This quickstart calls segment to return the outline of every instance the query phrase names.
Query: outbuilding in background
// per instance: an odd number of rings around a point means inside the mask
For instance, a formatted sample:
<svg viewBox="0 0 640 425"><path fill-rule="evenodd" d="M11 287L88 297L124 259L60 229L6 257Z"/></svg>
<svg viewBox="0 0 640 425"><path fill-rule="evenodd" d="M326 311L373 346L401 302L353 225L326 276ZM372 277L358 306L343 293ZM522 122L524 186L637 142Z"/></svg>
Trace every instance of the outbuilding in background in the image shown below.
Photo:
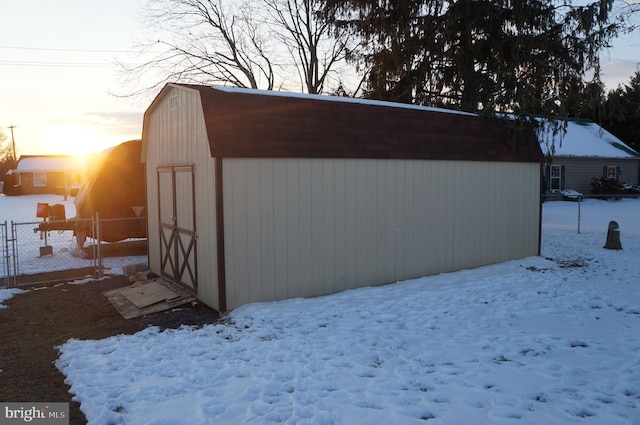
<svg viewBox="0 0 640 425"><path fill-rule="evenodd" d="M151 271L187 288L206 304L222 312L247 303L323 295L356 288L495 263L540 254L541 151L535 139L511 149L504 124L467 113L378 101L168 83L144 113L142 159L146 163L149 230L149 263Z"/></svg>

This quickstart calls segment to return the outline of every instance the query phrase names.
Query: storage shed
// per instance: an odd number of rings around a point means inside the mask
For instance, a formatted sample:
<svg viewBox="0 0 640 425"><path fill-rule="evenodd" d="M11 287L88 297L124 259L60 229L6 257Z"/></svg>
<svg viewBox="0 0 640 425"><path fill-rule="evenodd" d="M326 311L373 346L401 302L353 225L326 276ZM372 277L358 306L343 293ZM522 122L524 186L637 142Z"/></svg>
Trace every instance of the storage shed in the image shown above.
<svg viewBox="0 0 640 425"><path fill-rule="evenodd" d="M168 83L147 110L144 116L142 158L146 164L149 229L149 264L152 271L187 288L203 302L222 312L247 303L323 295L358 287L382 284L421 276L470 268L539 254L540 236L541 151L535 138L516 149L509 148L507 132L501 123L458 112L378 101Z"/></svg>

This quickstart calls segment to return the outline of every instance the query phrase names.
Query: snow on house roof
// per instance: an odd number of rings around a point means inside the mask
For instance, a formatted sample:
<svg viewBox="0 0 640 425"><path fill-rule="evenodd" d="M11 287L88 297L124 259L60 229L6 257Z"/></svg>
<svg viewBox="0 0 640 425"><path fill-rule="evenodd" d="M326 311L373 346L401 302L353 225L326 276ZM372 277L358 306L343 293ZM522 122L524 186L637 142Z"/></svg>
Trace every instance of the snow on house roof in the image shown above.
<svg viewBox="0 0 640 425"><path fill-rule="evenodd" d="M320 94L313 94L268 90L252 89L223 86L211 86L212 88L231 93L255 94L280 97L284 97L316 100L351 103L355 103L368 105L401 108L462 115L473 116L477 116L478 114L442 108L422 106L422 105L409 104L387 101L326 95Z"/></svg>
<svg viewBox="0 0 640 425"><path fill-rule="evenodd" d="M82 160L76 156L66 156L50 155L30 156L24 155L20 157L16 169L19 173L32 172L57 172L78 170L82 168Z"/></svg>
<svg viewBox="0 0 640 425"><path fill-rule="evenodd" d="M555 156L619 158L640 159L640 154L634 150L618 138L597 124L589 120L583 119L570 119L567 123L566 134L561 133L554 136L549 128L541 129L542 133L539 136L541 147L546 156L550 153Z"/></svg>

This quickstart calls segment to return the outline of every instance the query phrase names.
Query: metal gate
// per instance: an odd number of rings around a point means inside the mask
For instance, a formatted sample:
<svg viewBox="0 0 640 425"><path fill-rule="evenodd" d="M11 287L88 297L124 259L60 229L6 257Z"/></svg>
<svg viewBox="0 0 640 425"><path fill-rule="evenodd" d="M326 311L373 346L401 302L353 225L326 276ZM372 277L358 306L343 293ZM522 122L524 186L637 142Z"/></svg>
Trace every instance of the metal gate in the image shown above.
<svg viewBox="0 0 640 425"><path fill-rule="evenodd" d="M15 286L15 274L11 271L15 268L13 252L15 249L14 238L10 238L8 232L9 228L6 220L2 223L0 223L0 241L1 245L0 250L1 255L0 268L0 275L3 279L0 282L0 286L10 287L11 286Z"/></svg>
<svg viewBox="0 0 640 425"><path fill-rule="evenodd" d="M158 166L158 198L161 274L172 281L181 285L191 292L197 295L197 266L195 196L195 178L193 165Z"/></svg>
<svg viewBox="0 0 640 425"><path fill-rule="evenodd" d="M87 219L75 219L71 221L21 222L0 222L0 287L10 287L65 282L90 277L99 278L103 275L124 266L146 262L147 250L147 240L138 236L139 229L146 226L146 217L136 217L101 220L97 214ZM128 227L132 229L132 236L122 241L111 242L101 239L102 231L120 230ZM78 247L75 232L76 228L86 228L89 235L82 247Z"/></svg>

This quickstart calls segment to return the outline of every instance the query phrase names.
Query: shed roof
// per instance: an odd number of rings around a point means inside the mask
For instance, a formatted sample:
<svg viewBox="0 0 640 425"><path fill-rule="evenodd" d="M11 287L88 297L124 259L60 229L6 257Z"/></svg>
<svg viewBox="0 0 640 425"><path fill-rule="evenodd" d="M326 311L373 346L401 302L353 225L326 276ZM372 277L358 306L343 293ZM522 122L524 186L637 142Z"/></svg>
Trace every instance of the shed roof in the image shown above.
<svg viewBox="0 0 640 425"><path fill-rule="evenodd" d="M310 158L378 158L531 162L541 162L542 156L538 143L524 143L515 148L509 146L507 129L499 120L487 120L477 115L450 110L387 102L317 95L307 95L279 92L181 84L170 85L199 91L212 157L287 157ZM166 86L148 110L147 115L163 95Z"/></svg>
<svg viewBox="0 0 640 425"><path fill-rule="evenodd" d="M570 119L567 123L566 133L553 136L549 130L541 135L540 139L542 151L547 155L551 153L555 157L581 157L604 158L617 158L640 159L640 154L634 150L618 138L591 120L583 119Z"/></svg>
<svg viewBox="0 0 640 425"><path fill-rule="evenodd" d="M82 160L78 157L74 155L21 155L16 168L17 172L23 173L28 172L54 172L77 171L81 169L83 165Z"/></svg>

